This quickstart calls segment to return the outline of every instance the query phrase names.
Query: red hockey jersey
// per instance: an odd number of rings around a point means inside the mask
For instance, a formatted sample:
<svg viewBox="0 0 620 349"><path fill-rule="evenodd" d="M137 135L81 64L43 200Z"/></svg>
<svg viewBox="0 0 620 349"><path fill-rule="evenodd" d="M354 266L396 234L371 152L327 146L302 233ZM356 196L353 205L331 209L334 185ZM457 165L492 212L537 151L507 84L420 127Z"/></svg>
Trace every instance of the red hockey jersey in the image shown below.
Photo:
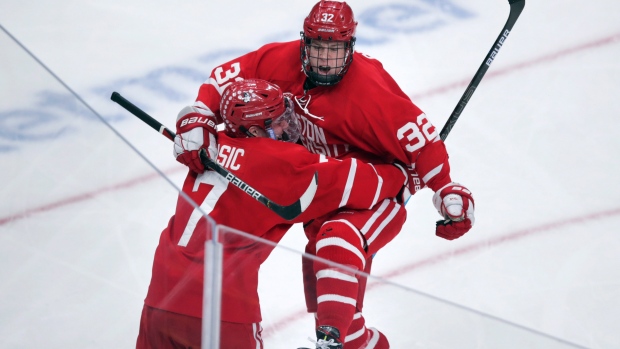
<svg viewBox="0 0 620 349"><path fill-rule="evenodd" d="M183 192L218 224L227 226L277 243L294 222L304 222L342 207L367 210L383 199L396 196L405 180L404 174L393 165L370 165L354 159L336 160L308 152L302 145L280 142L265 138L234 139L220 132L218 163L277 204L288 205L298 200L308 186L316 172L318 172L318 187L313 200L304 212L293 221L286 221L213 171L207 171L200 175L190 172L183 185ZM152 307L201 318L202 310L204 244L209 230L208 223L199 211L180 194L175 213L162 233L155 253L151 281L145 303ZM253 323L261 321L257 290L259 268L274 247L237 235L227 234L222 239L224 246L224 263L222 297L222 321Z"/></svg>
<svg viewBox="0 0 620 349"><path fill-rule="evenodd" d="M358 52L354 52L354 59L345 77L337 85L328 87L316 87L304 92L305 75L301 69L299 42L273 43L223 64L213 70L208 81L201 86L196 102L199 106L209 108L218 118L220 94L235 79L258 78L270 81L280 86L283 91L293 93L297 112L302 125L302 143L312 152L338 158L355 157L368 161L390 163L397 160L413 167L428 186L435 190L450 182L448 156L437 130L418 107L414 104L385 70L380 62Z"/></svg>

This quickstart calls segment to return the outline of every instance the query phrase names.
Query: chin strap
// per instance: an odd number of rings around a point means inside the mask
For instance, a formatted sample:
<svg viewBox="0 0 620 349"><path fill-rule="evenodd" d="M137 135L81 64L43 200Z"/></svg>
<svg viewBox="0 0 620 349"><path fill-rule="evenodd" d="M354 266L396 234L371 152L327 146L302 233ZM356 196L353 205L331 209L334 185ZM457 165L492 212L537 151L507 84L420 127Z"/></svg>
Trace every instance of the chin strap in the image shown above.
<svg viewBox="0 0 620 349"><path fill-rule="evenodd" d="M240 126L239 128L241 132L245 133L249 138L254 137L255 137L250 131L243 126Z"/></svg>

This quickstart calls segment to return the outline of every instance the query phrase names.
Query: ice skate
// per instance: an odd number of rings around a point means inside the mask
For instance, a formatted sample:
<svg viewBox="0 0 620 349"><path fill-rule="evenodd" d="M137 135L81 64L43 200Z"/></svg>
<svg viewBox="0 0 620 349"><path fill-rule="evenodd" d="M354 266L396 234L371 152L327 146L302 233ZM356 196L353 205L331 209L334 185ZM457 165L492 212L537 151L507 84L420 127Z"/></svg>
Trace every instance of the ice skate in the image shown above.
<svg viewBox="0 0 620 349"><path fill-rule="evenodd" d="M340 333L338 329L334 327L328 326L319 326L316 331L317 337L316 345L315 349L342 349L343 345L340 341ZM297 348L300 349L312 349L310 348Z"/></svg>

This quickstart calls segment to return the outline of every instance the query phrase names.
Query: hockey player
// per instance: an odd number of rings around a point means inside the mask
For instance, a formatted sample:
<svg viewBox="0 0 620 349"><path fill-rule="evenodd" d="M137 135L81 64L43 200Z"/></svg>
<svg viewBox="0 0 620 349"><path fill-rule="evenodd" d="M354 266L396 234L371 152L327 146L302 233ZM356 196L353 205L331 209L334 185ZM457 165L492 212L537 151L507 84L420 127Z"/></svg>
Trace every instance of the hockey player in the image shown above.
<svg viewBox="0 0 620 349"><path fill-rule="evenodd" d="M222 95L220 108L226 131L218 133L219 151L216 156L218 163L275 202L290 203L299 198L317 171L318 185L313 200L304 212L293 221L286 221L213 171L198 173L190 170L183 185L183 192L189 197L218 224L227 226L277 243L293 223L307 221L342 207L353 209L368 209L383 198L396 197L408 177L402 169L392 165L370 165L354 159L336 160L308 152L303 146L294 143L299 137L300 128L294 115L292 99L285 97L277 86L266 81L249 79L231 84ZM154 258L152 276L141 319L137 348L199 348L201 343L201 330L204 248L205 238L211 233L207 220L180 194L175 213L162 233ZM229 233L223 237L223 277L221 312L221 349L250 349L263 348L260 323L261 315L257 291L259 267L271 252L272 246ZM187 107L180 112L178 124L181 129L185 124L205 121L199 108ZM186 149L190 146L179 139L179 145Z"/></svg>
<svg viewBox="0 0 620 349"><path fill-rule="evenodd" d="M474 202L471 192L465 187L451 180L447 151L435 128L424 114L407 96L377 60L354 51L357 22L349 4L337 1L321 1L314 5L304 22L300 40L269 44L216 67L211 73L209 80L201 86L194 106L210 117L213 124L220 122L219 97L226 86L237 79L260 78L277 84L284 90L293 93L296 111L301 121L301 142L309 151L342 159L354 157L368 162L381 163L401 162L408 167L412 193L426 186L434 191L433 203L443 218L436 226L436 235L449 240L457 239L469 231L474 223ZM308 239L307 252L366 272L370 271L372 256L398 234L406 218L406 211L401 203L386 199L369 210L341 211L305 223L305 229ZM331 341L333 348L353 349L366 347L368 343L375 343L375 348L389 348L384 334L366 328L362 310L365 280L340 277L324 265L304 260L303 269L308 312L316 312L318 348ZM177 153L177 160L200 172L205 169L196 161L199 148L215 149L217 142L212 126L193 125L179 129L179 138L195 141L195 145ZM334 236L355 246L356 252L331 244Z"/></svg>

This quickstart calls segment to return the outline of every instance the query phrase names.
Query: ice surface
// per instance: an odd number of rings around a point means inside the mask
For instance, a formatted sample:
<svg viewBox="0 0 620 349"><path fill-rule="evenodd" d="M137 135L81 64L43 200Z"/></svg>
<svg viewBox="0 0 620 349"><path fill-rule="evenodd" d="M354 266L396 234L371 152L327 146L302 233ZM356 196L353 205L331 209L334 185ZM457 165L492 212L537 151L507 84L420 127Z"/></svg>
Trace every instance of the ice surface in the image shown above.
<svg viewBox="0 0 620 349"><path fill-rule="evenodd" d="M301 22L314 1L196 1L172 2L133 0L88 3L72 0L42 0L32 4L15 0L0 0L0 193L0 348L132 348L135 342L143 299L148 285L153 254L160 233L175 209L176 190L186 171L174 161L170 142L108 99L117 90L170 128L180 108L194 100L198 87L216 64L272 41L297 40ZM401 234L375 257L373 274L389 282L372 281L365 308L369 325L385 331L395 348L551 348L556 347L619 348L620 340L616 322L620 315L620 199L619 125L620 58L620 3L613 1L528 1L523 14L447 140L454 179L470 187L476 200L476 227L464 237L450 242L433 236L434 221L439 218L431 202L432 191L424 191L409 201L407 222ZM378 58L435 125L443 125L504 24L510 8L505 0L418 0L381 2L362 0L351 2L359 22L357 50ZM312 335L312 318L304 312L298 254L278 248L262 268L260 291L267 348L288 348L307 345L305 338ZM295 250L303 250L304 235L296 226L281 244ZM92 108L88 109L24 51L24 46Z"/></svg>

